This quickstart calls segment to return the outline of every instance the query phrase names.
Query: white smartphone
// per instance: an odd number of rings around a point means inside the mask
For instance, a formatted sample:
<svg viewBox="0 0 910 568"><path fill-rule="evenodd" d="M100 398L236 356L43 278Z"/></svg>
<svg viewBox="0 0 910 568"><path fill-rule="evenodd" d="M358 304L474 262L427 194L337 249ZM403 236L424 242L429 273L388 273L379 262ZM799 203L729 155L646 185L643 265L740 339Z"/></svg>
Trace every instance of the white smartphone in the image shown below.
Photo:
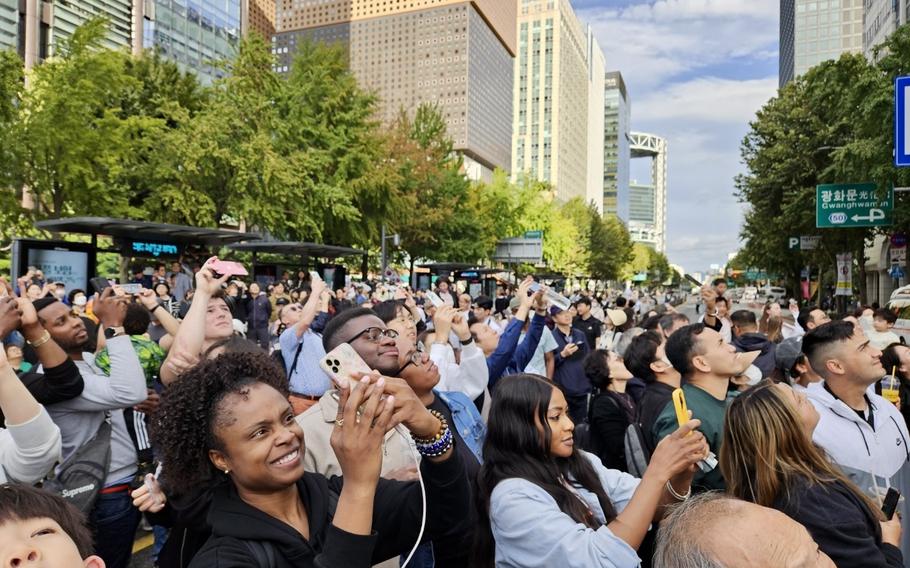
<svg viewBox="0 0 910 568"><path fill-rule="evenodd" d="M352 378L352 373L370 373L372 370L349 344L344 343L331 350L320 362L320 366L333 381L337 386L341 387L347 381L352 389L356 382Z"/></svg>
<svg viewBox="0 0 910 568"><path fill-rule="evenodd" d="M430 289L426 295L428 300L435 306L433 307L439 308L444 305L444 302L438 294Z"/></svg>

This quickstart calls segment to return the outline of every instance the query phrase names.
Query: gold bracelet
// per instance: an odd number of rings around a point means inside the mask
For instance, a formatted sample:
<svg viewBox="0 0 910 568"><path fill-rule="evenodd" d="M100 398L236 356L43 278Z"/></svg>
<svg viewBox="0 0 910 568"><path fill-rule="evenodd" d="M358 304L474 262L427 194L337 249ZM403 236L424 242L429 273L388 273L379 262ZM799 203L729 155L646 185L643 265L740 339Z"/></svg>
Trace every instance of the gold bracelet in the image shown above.
<svg viewBox="0 0 910 568"><path fill-rule="evenodd" d="M28 344L34 348L38 348L48 342L51 338L49 331L45 330L41 337L35 341L27 341Z"/></svg>

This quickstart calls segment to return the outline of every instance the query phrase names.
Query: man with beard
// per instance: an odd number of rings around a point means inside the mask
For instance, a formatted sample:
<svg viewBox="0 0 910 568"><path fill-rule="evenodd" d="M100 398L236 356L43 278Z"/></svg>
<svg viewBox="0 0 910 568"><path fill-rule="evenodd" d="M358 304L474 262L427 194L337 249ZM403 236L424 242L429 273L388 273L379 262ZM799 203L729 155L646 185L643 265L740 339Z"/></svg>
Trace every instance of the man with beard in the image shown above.
<svg viewBox="0 0 910 568"><path fill-rule="evenodd" d="M137 473L137 454L123 415L123 409L140 404L147 399L145 375L129 338L122 329L128 299L115 296L109 286L94 303L94 312L105 332L110 360L110 377L97 367L92 353L86 351L91 339L82 320L65 305L52 297L39 299L33 302L41 324L48 333L34 344L53 339L77 365L85 385L81 395L73 399L48 406L47 410L61 430L64 460L95 436L108 416L111 423L111 458L103 488L89 516L89 521L95 535L98 553L108 567L126 568L130 561L134 536L141 514L131 505L130 485Z"/></svg>

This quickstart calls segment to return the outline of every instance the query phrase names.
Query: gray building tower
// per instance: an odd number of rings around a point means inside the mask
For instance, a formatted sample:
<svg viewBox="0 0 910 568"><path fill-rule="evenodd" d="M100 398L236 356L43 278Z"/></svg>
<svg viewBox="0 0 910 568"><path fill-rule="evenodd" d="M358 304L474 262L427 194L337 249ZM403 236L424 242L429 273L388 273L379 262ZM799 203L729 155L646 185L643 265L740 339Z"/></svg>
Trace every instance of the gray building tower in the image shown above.
<svg viewBox="0 0 910 568"><path fill-rule="evenodd" d="M779 43L779 87L782 87L794 78L795 53L794 49L795 45L795 0L780 0L780 13L779 24L780 28Z"/></svg>
<svg viewBox="0 0 910 568"><path fill-rule="evenodd" d="M629 217L629 192L631 151L629 141L631 102L621 73L617 71L606 72L604 100L604 166L603 189L603 214L614 214L627 221Z"/></svg>

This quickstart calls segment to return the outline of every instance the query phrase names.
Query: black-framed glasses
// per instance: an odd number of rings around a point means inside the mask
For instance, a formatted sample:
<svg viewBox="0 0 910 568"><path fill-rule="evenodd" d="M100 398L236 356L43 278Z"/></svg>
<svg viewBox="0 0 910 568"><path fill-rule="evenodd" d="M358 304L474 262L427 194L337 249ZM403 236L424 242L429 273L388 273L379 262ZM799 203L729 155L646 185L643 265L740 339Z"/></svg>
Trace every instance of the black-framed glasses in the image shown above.
<svg viewBox="0 0 910 568"><path fill-rule="evenodd" d="M369 327L356 334L347 341L343 342L349 344L361 337L364 336L372 342L377 343L384 337L390 339L394 339L398 337L399 333L393 329L374 327Z"/></svg>
<svg viewBox="0 0 910 568"><path fill-rule="evenodd" d="M418 365L422 363L425 352L419 345L416 350L411 353L408 357L408 361L396 372L396 375L400 376L400 373L410 365Z"/></svg>

